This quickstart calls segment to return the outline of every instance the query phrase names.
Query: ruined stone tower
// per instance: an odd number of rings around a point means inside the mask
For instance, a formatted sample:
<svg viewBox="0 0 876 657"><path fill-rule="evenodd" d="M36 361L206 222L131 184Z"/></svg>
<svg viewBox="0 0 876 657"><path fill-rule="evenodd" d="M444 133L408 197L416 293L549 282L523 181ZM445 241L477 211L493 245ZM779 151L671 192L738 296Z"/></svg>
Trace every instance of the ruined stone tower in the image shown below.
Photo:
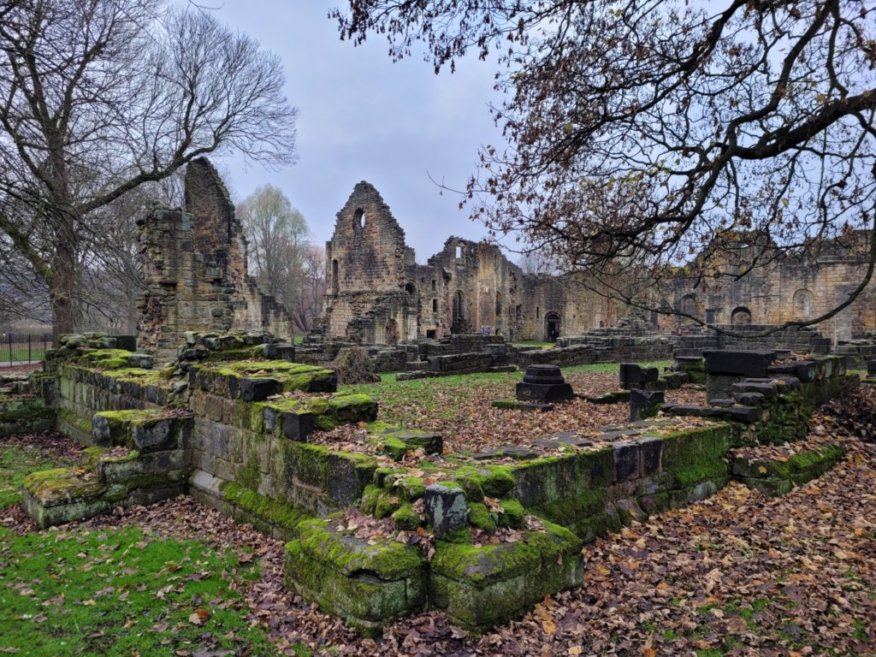
<svg viewBox="0 0 876 657"><path fill-rule="evenodd" d="M189 163L185 177L185 207L180 210L158 209L138 223L140 252L146 286L138 305L138 347L155 352L159 359L173 358L187 331L268 330L278 337L287 338L291 335L291 322L285 309L272 297L262 294L247 272L247 245L228 193L216 170L206 158L199 158Z"/></svg>

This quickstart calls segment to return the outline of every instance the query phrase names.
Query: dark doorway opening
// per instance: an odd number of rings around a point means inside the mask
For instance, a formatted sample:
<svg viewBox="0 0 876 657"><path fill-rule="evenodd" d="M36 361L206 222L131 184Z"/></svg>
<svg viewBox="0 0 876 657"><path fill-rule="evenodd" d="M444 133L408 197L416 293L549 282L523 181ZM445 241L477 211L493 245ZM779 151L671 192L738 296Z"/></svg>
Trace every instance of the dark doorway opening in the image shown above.
<svg viewBox="0 0 876 657"><path fill-rule="evenodd" d="M551 342L555 342L560 335L560 317L558 313L554 312L550 312L545 315L545 340Z"/></svg>

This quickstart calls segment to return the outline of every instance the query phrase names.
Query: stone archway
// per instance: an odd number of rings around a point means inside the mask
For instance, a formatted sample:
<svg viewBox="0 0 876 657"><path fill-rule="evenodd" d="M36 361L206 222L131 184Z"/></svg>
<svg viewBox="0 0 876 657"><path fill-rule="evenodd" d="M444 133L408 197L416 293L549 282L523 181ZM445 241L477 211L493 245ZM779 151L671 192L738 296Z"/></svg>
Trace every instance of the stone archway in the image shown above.
<svg viewBox="0 0 876 657"><path fill-rule="evenodd" d="M750 325L752 322L752 315L750 310L745 307L741 306L734 309L731 314L731 325L738 326Z"/></svg>
<svg viewBox="0 0 876 657"><path fill-rule="evenodd" d="M456 334L465 332L466 323L465 320L465 300L462 290L457 290L453 297L452 306L451 329L451 333Z"/></svg>
<svg viewBox="0 0 876 657"><path fill-rule="evenodd" d="M549 312L545 314L545 325L544 336L546 341L553 342L560 336L560 317L558 312Z"/></svg>

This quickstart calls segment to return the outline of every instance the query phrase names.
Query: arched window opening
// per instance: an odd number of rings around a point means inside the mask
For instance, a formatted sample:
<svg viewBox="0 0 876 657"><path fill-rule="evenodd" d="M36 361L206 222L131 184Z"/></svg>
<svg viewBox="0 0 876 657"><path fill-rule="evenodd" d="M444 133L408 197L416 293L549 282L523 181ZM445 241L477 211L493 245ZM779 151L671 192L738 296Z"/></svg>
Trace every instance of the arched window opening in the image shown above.
<svg viewBox="0 0 876 657"><path fill-rule="evenodd" d="M731 325L737 326L750 325L752 322L752 316L750 311L748 308L740 306L734 309L731 314Z"/></svg>
<svg viewBox="0 0 876 657"><path fill-rule="evenodd" d="M686 317L682 317L682 321L691 322L702 317L701 306L695 295L690 294L682 297L680 311Z"/></svg>
<svg viewBox="0 0 876 657"><path fill-rule="evenodd" d="M386 344L391 345L396 345L398 342L398 327L397 322L393 319L394 320L389 320L385 328L385 332Z"/></svg>
<svg viewBox="0 0 876 657"><path fill-rule="evenodd" d="M354 228L358 230L364 229L367 221L365 213L362 208L357 208L354 214Z"/></svg>
<svg viewBox="0 0 876 657"><path fill-rule="evenodd" d="M332 294L336 296L339 292L339 268L338 259L333 259L331 267L332 275Z"/></svg>
<svg viewBox="0 0 876 657"><path fill-rule="evenodd" d="M793 307L793 314L796 319L809 319L812 315L814 295L809 290L803 289L795 291L792 299Z"/></svg>

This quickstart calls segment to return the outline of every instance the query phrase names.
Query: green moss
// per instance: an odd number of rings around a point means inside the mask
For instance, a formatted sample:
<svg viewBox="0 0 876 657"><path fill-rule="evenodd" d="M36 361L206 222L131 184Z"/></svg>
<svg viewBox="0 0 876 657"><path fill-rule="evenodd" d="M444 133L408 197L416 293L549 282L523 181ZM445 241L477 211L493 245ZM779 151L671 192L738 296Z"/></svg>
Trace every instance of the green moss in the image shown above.
<svg viewBox="0 0 876 657"><path fill-rule="evenodd" d="M58 412L59 419L80 432L86 437L90 437L92 433L92 423L90 418L84 418L69 409L60 409Z"/></svg>
<svg viewBox="0 0 876 657"><path fill-rule="evenodd" d="M46 408L42 399L24 399L22 400L14 399L12 400L4 400L0 405L0 423L10 423L27 422L53 416L54 410Z"/></svg>
<svg viewBox="0 0 876 657"><path fill-rule="evenodd" d="M400 579L423 566L423 557L418 550L398 542L380 538L374 539L374 544L370 545L364 541L335 531L329 527L330 519L308 519L299 524L300 548L331 564L346 575L351 575L361 571L369 572L384 580Z"/></svg>
<svg viewBox="0 0 876 657"><path fill-rule="evenodd" d="M374 514L378 499L385 492L382 488L376 485L367 485L364 490L360 501L359 508L365 513L372 515Z"/></svg>
<svg viewBox="0 0 876 657"><path fill-rule="evenodd" d="M532 512L544 519L569 529L586 542L589 542L613 529L619 529L621 524L618 519L607 512L607 488L601 487L590 489L585 489L574 495L562 496L531 508Z"/></svg>
<svg viewBox="0 0 876 657"><path fill-rule="evenodd" d="M412 531L417 529L422 523L422 519L418 513L413 509L412 505L406 503L401 505L391 516L396 528L400 530L405 530Z"/></svg>
<svg viewBox="0 0 876 657"><path fill-rule="evenodd" d="M464 466L453 472L454 479L461 485L469 500L481 501L485 495L492 497L502 497L508 494L515 486L515 480L511 473L510 467L494 465L484 465L482 466Z"/></svg>
<svg viewBox="0 0 876 657"><path fill-rule="evenodd" d="M723 460L713 461L700 460L700 462L680 467L673 468L671 472L680 486L687 487L709 480L717 480L726 479L729 473L729 467Z"/></svg>
<svg viewBox="0 0 876 657"><path fill-rule="evenodd" d="M399 498L386 492L379 495L376 501L373 514L376 518L381 519L385 518L391 515L400 508L401 502Z"/></svg>
<svg viewBox="0 0 876 657"><path fill-rule="evenodd" d="M264 521L293 532L298 524L309 517L305 512L293 506L259 494L252 490L231 482L226 482L220 487L225 500L252 515Z"/></svg>
<svg viewBox="0 0 876 657"><path fill-rule="evenodd" d="M472 545L439 541L432 562L433 571L448 578L459 581L467 581L479 586L498 580L506 580L527 572L544 559L556 559L561 554L574 553L580 549L581 541L571 531L548 522L544 532L534 531L527 532L523 540L513 543L490 544L479 547Z"/></svg>
<svg viewBox="0 0 876 657"><path fill-rule="evenodd" d="M423 479L409 476L395 479L392 484L392 489L408 501L414 501L422 497L425 492L426 485Z"/></svg>
<svg viewBox="0 0 876 657"><path fill-rule="evenodd" d="M105 490L105 486L96 478L85 479L86 471L81 468L61 468L32 473L25 477L23 484L25 489L33 498L36 502L43 506L50 506L98 497Z"/></svg>
<svg viewBox="0 0 876 657"><path fill-rule="evenodd" d="M468 527L458 529L449 531L443 536L443 541L449 544L460 544L467 545L472 543L471 529Z"/></svg>
<svg viewBox="0 0 876 657"><path fill-rule="evenodd" d="M469 523L475 527L488 531L494 531L497 527L496 519L483 503L469 503L468 519Z"/></svg>
<svg viewBox="0 0 876 657"><path fill-rule="evenodd" d="M792 471L799 472L805 471L818 466L826 462L835 462L844 456L845 451L842 447L835 445L829 445L822 448L810 451L800 452L789 458L787 462Z"/></svg>
<svg viewBox="0 0 876 657"><path fill-rule="evenodd" d="M395 460L399 461L403 460L409 449L407 445L401 440L390 435L391 436L382 436L378 439L381 450Z"/></svg>
<svg viewBox="0 0 876 657"><path fill-rule="evenodd" d="M114 422L141 425L153 421L177 417L176 414L168 412L168 410L163 408L151 408L145 409L110 410L102 411L95 414Z"/></svg>
<svg viewBox="0 0 876 657"><path fill-rule="evenodd" d="M501 502L502 510L497 519L499 526L513 528L519 528L523 526L523 522L525 511L521 503L515 499L503 499Z"/></svg>
<svg viewBox="0 0 876 657"><path fill-rule="evenodd" d="M244 466L237 471L235 483L241 486L248 489L254 490L258 489L261 482L262 475L259 469L258 459L252 454Z"/></svg>

